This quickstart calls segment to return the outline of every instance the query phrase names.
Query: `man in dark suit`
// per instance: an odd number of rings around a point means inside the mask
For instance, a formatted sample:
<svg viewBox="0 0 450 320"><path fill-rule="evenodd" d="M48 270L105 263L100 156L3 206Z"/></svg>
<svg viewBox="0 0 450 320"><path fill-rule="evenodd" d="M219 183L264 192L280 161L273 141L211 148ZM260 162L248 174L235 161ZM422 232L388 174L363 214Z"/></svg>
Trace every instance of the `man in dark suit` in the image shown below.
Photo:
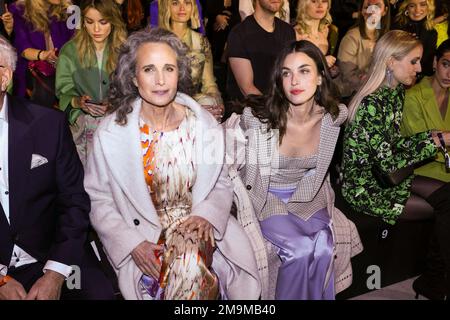
<svg viewBox="0 0 450 320"><path fill-rule="evenodd" d="M0 76L1 82L0 105L0 299L52 299L67 298L108 299L114 297L112 286L99 267L93 251L86 245L89 222L90 200L83 186L84 173L64 114L60 111L31 104L26 100L15 98L6 94L7 88L11 81L17 58L15 50L4 38L0 37ZM64 281L71 273L73 269L79 273L81 289L69 290Z"/></svg>

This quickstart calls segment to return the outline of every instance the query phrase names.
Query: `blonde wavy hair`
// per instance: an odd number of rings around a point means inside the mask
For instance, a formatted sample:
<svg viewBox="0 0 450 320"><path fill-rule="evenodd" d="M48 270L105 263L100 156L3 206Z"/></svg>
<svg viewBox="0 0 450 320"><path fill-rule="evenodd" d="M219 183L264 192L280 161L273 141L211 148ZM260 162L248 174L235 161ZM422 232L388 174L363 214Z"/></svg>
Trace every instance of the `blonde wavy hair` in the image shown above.
<svg viewBox="0 0 450 320"><path fill-rule="evenodd" d="M48 0L19 0L17 4L24 7L24 16L25 20L32 24L35 30L41 32L45 33L49 31L49 18L54 17L59 21L65 20L67 16L66 10L71 3L69 0L61 0L59 5L54 5L48 2Z"/></svg>
<svg viewBox="0 0 450 320"><path fill-rule="evenodd" d="M405 13L410 2L409 0L404 0L406 1L403 1L399 8L399 10L396 16L395 21L402 27L406 25L410 19ZM428 12L426 18L425 27L428 31L433 29L435 24L434 25L435 7L434 0L426 0L427 4L427 8Z"/></svg>
<svg viewBox="0 0 450 320"><path fill-rule="evenodd" d="M301 34L310 34L312 31L307 23L308 20L310 20L309 16L307 16L306 12L306 8L307 4L311 2L311 0L299 0L297 7L297 13L295 29ZM325 30L324 28L329 26L332 22L332 18L330 14L331 0L328 0L328 5L327 12L325 16L319 23L319 31ZM323 1L321 0L315 0L318 1Z"/></svg>
<svg viewBox="0 0 450 320"><path fill-rule="evenodd" d="M106 69L108 73L112 73L115 70L119 52L120 46L126 41L127 33L125 24L122 18L121 12L114 0L91 0L93 1L86 2L82 8L82 16L81 27L75 34L74 40L77 50L77 54L80 60L81 65L86 66L93 66L96 62L96 56L94 43L85 26L85 17L89 9L94 9L98 11L104 19L111 24L111 31L107 39L106 47L108 50L109 55L106 64Z"/></svg>
<svg viewBox="0 0 450 320"><path fill-rule="evenodd" d="M172 30L171 25L171 16L170 7L172 0L158 0L159 4L158 9L159 13L158 14L158 26L167 30ZM191 29L197 29L201 26L198 8L195 0L191 0L192 6L192 10L189 22L188 23Z"/></svg>
<svg viewBox="0 0 450 320"><path fill-rule="evenodd" d="M357 92L351 101L348 108L349 113L348 118L348 122L352 122L354 119L363 98L369 95L375 91L384 83L389 59L401 60L416 47L421 46L421 42L411 34L407 32L399 30L394 30L386 33L378 40L374 49L371 62L368 73L369 77L368 78Z"/></svg>

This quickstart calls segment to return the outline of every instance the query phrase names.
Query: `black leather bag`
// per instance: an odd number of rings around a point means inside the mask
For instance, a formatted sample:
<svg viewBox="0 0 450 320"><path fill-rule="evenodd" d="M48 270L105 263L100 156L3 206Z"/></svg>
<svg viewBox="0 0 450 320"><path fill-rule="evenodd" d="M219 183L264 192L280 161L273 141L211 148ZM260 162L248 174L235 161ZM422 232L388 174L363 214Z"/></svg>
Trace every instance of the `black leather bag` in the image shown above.
<svg viewBox="0 0 450 320"><path fill-rule="evenodd" d="M380 187L384 188L388 188L393 187L398 185L414 172L414 165L410 165L399 169L389 173L384 173L378 165L373 165L371 170L373 175L377 181Z"/></svg>

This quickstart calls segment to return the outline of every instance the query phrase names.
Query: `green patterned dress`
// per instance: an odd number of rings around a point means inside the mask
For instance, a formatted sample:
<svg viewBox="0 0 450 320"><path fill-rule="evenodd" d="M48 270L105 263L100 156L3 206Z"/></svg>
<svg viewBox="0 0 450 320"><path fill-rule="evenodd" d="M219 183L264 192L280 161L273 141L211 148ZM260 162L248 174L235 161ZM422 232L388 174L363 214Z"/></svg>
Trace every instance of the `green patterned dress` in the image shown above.
<svg viewBox="0 0 450 320"><path fill-rule="evenodd" d="M343 181L342 192L344 197L355 210L379 217L389 224L393 224L402 212L406 202L410 195L410 187L414 176L412 175L395 187L383 188L379 186L371 171L373 164L377 164L384 172L390 172L408 165L422 161L435 155L437 150L429 131L416 134L410 137L402 137L400 131L405 90L403 86L399 85L395 88L381 87L363 99L353 120L346 128L344 138L343 173Z"/></svg>

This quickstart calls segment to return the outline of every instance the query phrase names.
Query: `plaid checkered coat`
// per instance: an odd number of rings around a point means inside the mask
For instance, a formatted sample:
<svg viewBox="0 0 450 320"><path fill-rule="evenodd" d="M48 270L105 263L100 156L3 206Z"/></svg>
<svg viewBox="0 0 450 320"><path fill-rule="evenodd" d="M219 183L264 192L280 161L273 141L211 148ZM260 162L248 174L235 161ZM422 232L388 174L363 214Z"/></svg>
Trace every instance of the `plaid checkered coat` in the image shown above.
<svg viewBox="0 0 450 320"><path fill-rule="evenodd" d="M278 156L276 152L278 145L278 139L275 132L266 130L266 125L253 116L250 109L246 108L241 116L234 114L224 124L226 131L227 162L229 166L229 173L234 185L234 201L237 208L237 217L249 237L255 253L262 286L261 299L274 299L278 269L281 263L274 246L263 238L260 228L258 218L266 218L260 215L266 205L271 169ZM347 116L347 108L341 104L338 118L334 121L329 114L325 114L322 121L321 134L317 165L315 174L303 178L293 196L294 201L288 206L288 210L306 221L311 215L304 215L298 209L305 203L313 203L314 197L320 189L324 188L328 211L331 216L334 245L334 258L333 266L335 274L335 288L337 293L349 287L352 281L352 271L350 258L361 252L363 248L356 228L352 221L348 220L343 213L334 207L334 192L331 187L328 170L339 134L340 126L345 120ZM298 193L299 188L304 191Z"/></svg>

